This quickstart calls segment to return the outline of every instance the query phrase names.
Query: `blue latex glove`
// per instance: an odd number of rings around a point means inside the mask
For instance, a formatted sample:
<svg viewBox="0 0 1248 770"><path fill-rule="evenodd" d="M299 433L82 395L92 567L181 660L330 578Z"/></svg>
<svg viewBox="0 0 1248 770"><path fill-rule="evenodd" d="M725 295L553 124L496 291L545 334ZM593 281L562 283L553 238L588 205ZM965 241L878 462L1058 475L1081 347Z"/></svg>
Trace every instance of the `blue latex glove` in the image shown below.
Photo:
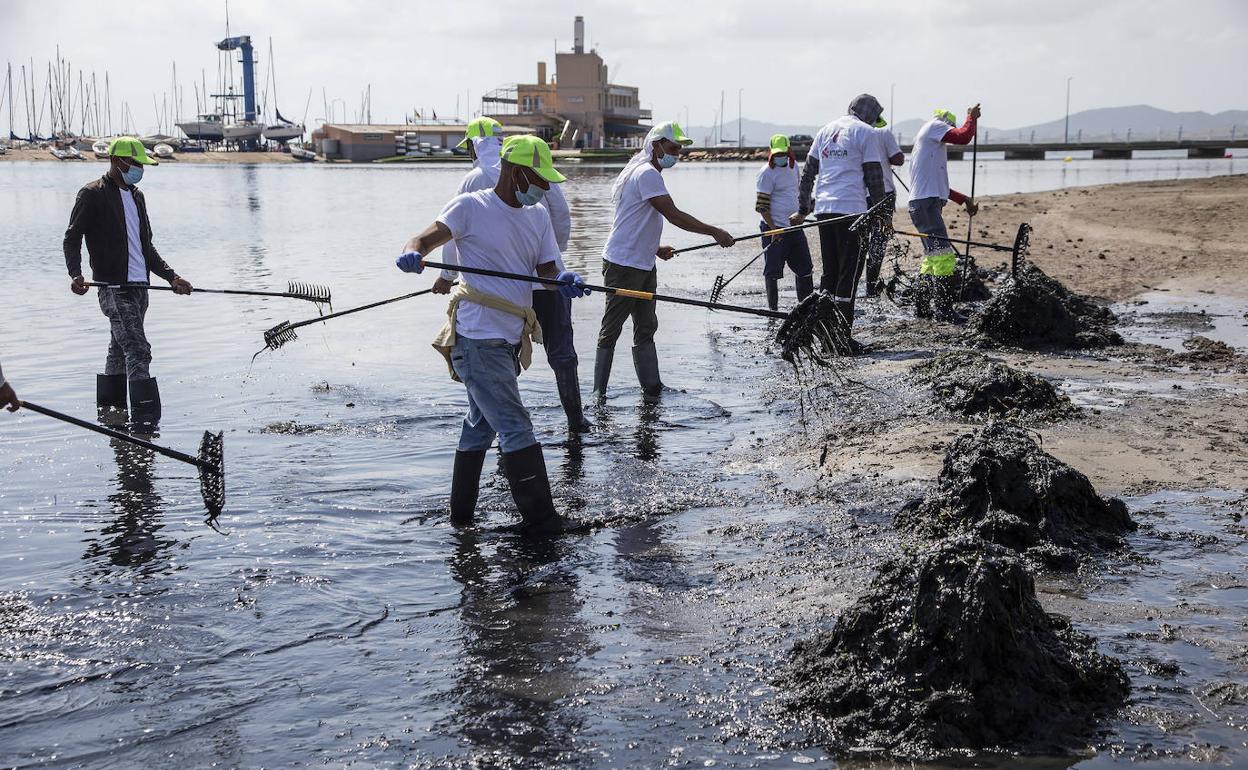
<svg viewBox="0 0 1248 770"><path fill-rule="evenodd" d="M580 298L592 292L585 285L584 279L578 274L574 272L565 270L556 276L556 280L566 283L557 289L563 297L574 298Z"/></svg>
<svg viewBox="0 0 1248 770"><path fill-rule="evenodd" d="M413 272L418 274L422 272L424 268L422 255L418 252L410 251L403 254L396 259L396 266L402 271L411 273Z"/></svg>

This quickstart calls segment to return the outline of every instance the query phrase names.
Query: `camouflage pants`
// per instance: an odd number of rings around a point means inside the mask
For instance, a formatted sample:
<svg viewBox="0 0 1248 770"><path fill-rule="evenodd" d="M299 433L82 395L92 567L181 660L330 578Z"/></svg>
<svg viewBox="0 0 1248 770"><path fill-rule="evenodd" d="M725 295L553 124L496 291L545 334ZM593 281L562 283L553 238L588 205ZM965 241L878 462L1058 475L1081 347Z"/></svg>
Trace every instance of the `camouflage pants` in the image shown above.
<svg viewBox="0 0 1248 770"><path fill-rule="evenodd" d="M150 377L151 349L144 332L144 320L149 301L148 297L149 291L142 289L100 287L98 291L99 306L109 320L111 336L104 374L109 375L126 374L129 380L142 380Z"/></svg>

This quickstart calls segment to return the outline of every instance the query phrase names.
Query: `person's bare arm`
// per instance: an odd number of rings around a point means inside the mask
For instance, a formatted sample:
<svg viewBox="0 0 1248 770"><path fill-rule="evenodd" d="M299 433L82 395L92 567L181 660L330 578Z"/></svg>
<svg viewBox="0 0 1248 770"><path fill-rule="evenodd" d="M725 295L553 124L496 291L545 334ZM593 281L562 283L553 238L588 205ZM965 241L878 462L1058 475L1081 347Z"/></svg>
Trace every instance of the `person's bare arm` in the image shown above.
<svg viewBox="0 0 1248 770"><path fill-rule="evenodd" d="M421 233L408 241L404 250L408 252L416 252L426 257L435 249L450 241L452 237L450 230L443 223L435 221Z"/></svg>
<svg viewBox="0 0 1248 770"><path fill-rule="evenodd" d="M713 238L722 248L732 246L734 242L733 237L728 233L720 228L707 224L678 208L669 194L648 199L651 204L668 222L686 231L707 235Z"/></svg>

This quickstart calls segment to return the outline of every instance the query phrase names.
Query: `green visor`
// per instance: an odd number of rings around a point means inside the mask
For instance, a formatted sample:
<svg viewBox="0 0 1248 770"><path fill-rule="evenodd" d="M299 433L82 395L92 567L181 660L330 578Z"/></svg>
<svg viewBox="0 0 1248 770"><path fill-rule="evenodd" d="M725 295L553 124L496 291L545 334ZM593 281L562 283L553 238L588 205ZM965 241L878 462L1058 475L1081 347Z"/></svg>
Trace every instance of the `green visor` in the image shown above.
<svg viewBox="0 0 1248 770"><path fill-rule="evenodd" d="M532 169L543 179L552 183L561 183L567 178L554 168L550 148L544 140L532 135L519 135L507 138L504 142L501 153L502 159L512 164Z"/></svg>
<svg viewBox="0 0 1248 770"><path fill-rule="evenodd" d="M108 148L108 156L119 157L130 159L143 165L160 165L157 161L148 156L146 149L140 140L134 137L124 136L113 140Z"/></svg>

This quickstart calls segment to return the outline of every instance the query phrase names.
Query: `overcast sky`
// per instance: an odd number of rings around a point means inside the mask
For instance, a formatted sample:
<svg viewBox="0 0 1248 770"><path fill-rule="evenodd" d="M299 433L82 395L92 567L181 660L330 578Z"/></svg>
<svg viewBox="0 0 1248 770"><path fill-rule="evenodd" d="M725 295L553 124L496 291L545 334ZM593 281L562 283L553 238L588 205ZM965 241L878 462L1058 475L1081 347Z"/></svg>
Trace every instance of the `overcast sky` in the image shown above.
<svg viewBox="0 0 1248 770"><path fill-rule="evenodd" d="M840 115L854 93L873 92L888 109L890 85L896 83L896 120L926 115L938 104L959 111L979 100L990 125L1013 128L1062 116L1067 76L1073 76L1071 110L1144 103L1167 109L1217 111L1248 107L1248 3L1243 0L898 0L888 2L800 0L778 3L730 0L683 0L677 3L621 2L460 2L341 0L235 0L230 6L231 33L252 35L264 64L272 37L281 110L290 118L301 119L310 88L309 124L325 116L322 88L354 117L363 88L372 83L373 121L398 120L410 108L433 107L445 118L470 94L476 110L483 92L506 83L533 82L537 60L553 61L553 51L570 49L574 15L586 17L587 41L604 56L614 81L640 87L643 105L654 110L656 120L686 115L693 124L708 125L727 90L727 118L735 118L738 89L743 89L744 114L751 118L780 123L818 124ZM191 82L204 69L212 86L218 62L214 42L225 36L225 0L161 3L0 0L0 65L34 62L41 88L57 44L76 70L110 72L114 99L126 98L142 130L154 128L152 97L170 90L170 64L176 60L185 90L184 113L195 110Z"/></svg>

